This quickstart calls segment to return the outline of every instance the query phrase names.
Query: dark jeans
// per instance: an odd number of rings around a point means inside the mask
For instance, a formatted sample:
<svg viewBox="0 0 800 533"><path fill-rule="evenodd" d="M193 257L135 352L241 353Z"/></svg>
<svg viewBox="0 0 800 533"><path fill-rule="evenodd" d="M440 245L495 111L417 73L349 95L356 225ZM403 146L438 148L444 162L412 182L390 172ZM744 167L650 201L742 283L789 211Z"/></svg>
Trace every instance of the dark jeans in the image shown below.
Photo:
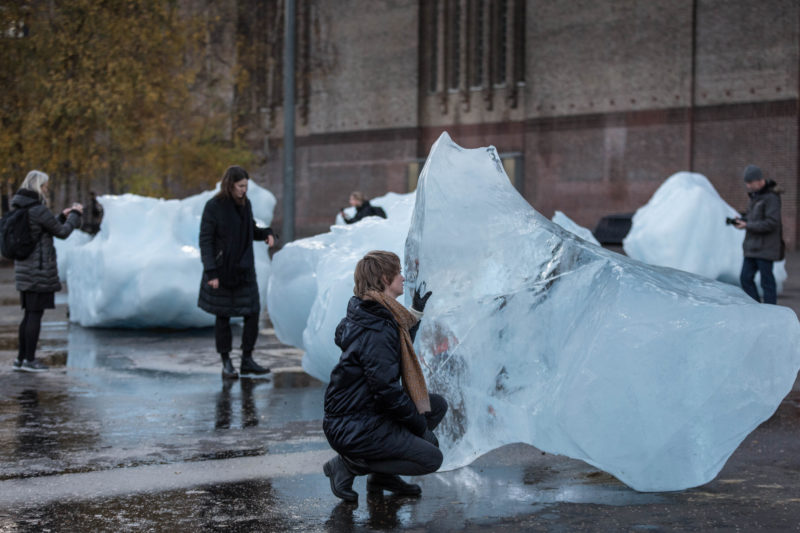
<svg viewBox="0 0 800 533"><path fill-rule="evenodd" d="M34 311L25 309L23 319L19 327L19 342L18 359L21 360L33 361L35 357L35 352L40 335L41 323L44 310L38 310Z"/></svg>
<svg viewBox="0 0 800 533"><path fill-rule="evenodd" d="M414 475L421 475L435 472L442 464L443 456L438 447L423 438L414 436L411 444L404 452L402 456L382 461L366 461L367 468L371 472L387 474ZM428 429L432 430L436 428L446 414L448 407L443 397L437 394L429 394L431 406L431 411L425 415L428 423Z"/></svg>
<svg viewBox="0 0 800 533"><path fill-rule="evenodd" d="M759 272L761 277L760 282L763 293L763 302L770 304L777 304L776 282L773 273L773 261L763 259L751 258L745 256L740 276L740 283L744 291L755 300L760 302L759 296L756 288L754 280L756 272Z"/></svg>
<svg viewBox="0 0 800 533"><path fill-rule="evenodd" d="M221 354L229 354L232 349L232 335L230 323L230 317L217 316L215 323L215 338L217 351ZM254 348L258 333L258 313L244 317L244 326L242 335L241 346L243 353L252 353Z"/></svg>

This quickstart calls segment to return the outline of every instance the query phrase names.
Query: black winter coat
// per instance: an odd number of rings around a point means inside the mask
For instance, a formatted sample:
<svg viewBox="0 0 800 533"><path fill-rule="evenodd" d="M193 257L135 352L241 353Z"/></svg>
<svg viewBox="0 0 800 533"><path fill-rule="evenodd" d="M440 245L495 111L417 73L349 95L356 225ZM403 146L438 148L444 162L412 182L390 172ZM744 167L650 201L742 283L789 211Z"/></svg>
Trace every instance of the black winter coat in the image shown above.
<svg viewBox="0 0 800 533"><path fill-rule="evenodd" d="M12 209L23 208L30 208L28 213L31 235L37 243L31 255L24 259L15 261L15 283L17 291L26 291L46 293L59 291L62 287L58 275L56 252L54 245L53 236L64 240L72 233L73 229L81 227L81 215L76 211L71 211L65 221L59 221L47 207L41 201L38 194L34 191L26 189L20 189L12 199L11 205Z"/></svg>
<svg viewBox="0 0 800 533"><path fill-rule="evenodd" d="M774 181L769 180L761 190L749 193L750 201L744 218L747 224L745 238L743 244L743 252L745 257L777 261L781 259L782 243L781 200Z"/></svg>
<svg viewBox="0 0 800 533"><path fill-rule="evenodd" d="M325 392L323 430L332 448L345 456L370 460L387 459L401 455L415 436L422 436L427 428L425 416L419 413L415 405L400 383L400 339L396 323L390 311L378 303L352 297L349 302L346 316L336 328L335 342L343 351L339 361L332 371L330 382ZM416 334L418 324L410 332L413 340Z"/></svg>
<svg viewBox="0 0 800 533"><path fill-rule="evenodd" d="M253 246L253 240L266 240L268 236L273 234L271 228L258 228L253 219L251 202L247 199L245 205L239 206L231 199L216 196L206 203L201 219L199 239L200 251L204 269L199 293L198 307L214 315L231 317L252 315L260 312L260 301L255 269ZM219 279L220 285L216 290L208 285L208 280Z"/></svg>
<svg viewBox="0 0 800 533"><path fill-rule="evenodd" d="M386 214L382 208L370 205L370 202L365 200L362 205L357 208L356 213L352 218L343 217L347 224L352 224L359 221L364 218L370 216L379 216L386 219Z"/></svg>

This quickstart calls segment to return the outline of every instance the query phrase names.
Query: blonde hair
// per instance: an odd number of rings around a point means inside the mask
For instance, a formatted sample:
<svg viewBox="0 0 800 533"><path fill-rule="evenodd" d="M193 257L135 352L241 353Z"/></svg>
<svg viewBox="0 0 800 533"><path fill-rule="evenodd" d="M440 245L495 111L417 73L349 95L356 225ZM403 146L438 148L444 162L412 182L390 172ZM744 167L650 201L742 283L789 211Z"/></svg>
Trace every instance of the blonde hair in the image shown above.
<svg viewBox="0 0 800 533"><path fill-rule="evenodd" d="M360 203L363 203L366 199L365 195L362 192L358 191L353 191L350 196Z"/></svg>
<svg viewBox="0 0 800 533"><path fill-rule="evenodd" d="M354 294L358 297L362 299L367 292L372 290L382 292L385 290L387 283L391 283L395 276L401 272L401 266L399 257L394 253L386 251L372 251L368 253L357 263L354 274L355 287L354 288Z"/></svg>
<svg viewBox="0 0 800 533"><path fill-rule="evenodd" d="M49 176L44 172L37 170L31 170L27 175L22 184L21 188L30 190L35 192L38 194L40 199L45 205L49 205L49 200L43 193L41 187L49 181Z"/></svg>

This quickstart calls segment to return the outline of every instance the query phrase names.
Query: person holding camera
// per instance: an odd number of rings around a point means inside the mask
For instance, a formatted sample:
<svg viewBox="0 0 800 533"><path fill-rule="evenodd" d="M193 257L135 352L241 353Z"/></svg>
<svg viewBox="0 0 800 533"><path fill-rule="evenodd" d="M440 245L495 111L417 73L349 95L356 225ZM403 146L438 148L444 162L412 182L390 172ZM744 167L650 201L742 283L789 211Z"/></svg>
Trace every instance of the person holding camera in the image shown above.
<svg viewBox="0 0 800 533"><path fill-rule="evenodd" d="M395 300L404 292L399 256L387 251L371 251L359 261L354 272L355 288L347 308L347 315L336 328L335 341L342 351L339 363L334 367L325 395L323 429L330 446L339 454L324 464L323 471L329 479L333 494L348 502L357 502L358 495L352 487L355 476L368 474L367 492L388 491L405 495L418 495L422 492L418 485L405 482L399 475L422 475L434 472L442 465L443 457L433 432L447 412L447 403L442 396L428 392L413 343L430 291L421 296L419 287L415 292L411 311Z"/></svg>
<svg viewBox="0 0 800 533"><path fill-rule="evenodd" d="M46 173L33 169L27 175L11 203L12 209L28 209L28 219L31 238L35 245L31 254L23 259L15 259L14 264L16 289L20 292L21 306L24 310L24 315L19 327L18 335L19 341L18 356L13 366L15 371L42 372L49 369L46 365L35 359L35 353L40 334L42 317L45 309L55 309L54 293L62 289L58 274L56 253L53 237L65 239L77 228L81 226L82 205L76 202L69 208L63 210L58 219L53 214L48 207L48 197L49 177Z"/></svg>
<svg viewBox="0 0 800 533"><path fill-rule="evenodd" d="M782 238L781 206L780 189L773 180L765 179L759 167L751 164L744 169L744 179L750 200L744 217L735 219L734 223L735 227L746 231L743 247L744 259L739 281L744 291L756 301L760 301L754 280L756 272L760 272L763 303L776 304L777 300L776 283L773 272L773 262L784 259L784 244Z"/></svg>
<svg viewBox="0 0 800 533"><path fill-rule="evenodd" d="M258 334L258 322L260 310L260 301L255 268L253 240L264 240L270 248L275 244L275 237L271 228L261 228L255 225L250 201L247 197L249 174L240 166L231 166L224 173L218 193L205 204L201 219L199 238L200 253L204 269L199 293L198 307L216 316L215 325L215 344L222 361L222 379L235 379L239 377L229 357L232 347L231 317L245 317L241 343L242 351L240 369L242 375L261 375L271 372L268 368L262 367L253 359L252 354Z"/></svg>

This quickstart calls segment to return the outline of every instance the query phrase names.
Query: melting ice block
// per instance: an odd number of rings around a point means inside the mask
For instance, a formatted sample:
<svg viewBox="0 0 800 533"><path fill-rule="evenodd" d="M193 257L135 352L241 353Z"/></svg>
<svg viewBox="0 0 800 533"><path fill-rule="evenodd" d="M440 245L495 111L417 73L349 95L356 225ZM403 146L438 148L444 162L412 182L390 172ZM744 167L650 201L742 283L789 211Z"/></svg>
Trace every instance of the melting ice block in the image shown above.
<svg viewBox="0 0 800 533"><path fill-rule="evenodd" d="M743 259L742 248L745 232L725 223L725 219L741 216L736 210L724 201L707 178L701 174L688 172L678 172L667 179L656 191L648 203L635 212L630 231L623 241L624 250L629 257L655 265L671 267L738 285ZM773 269L779 293L786 278L785 261L775 262Z"/></svg>
<svg viewBox="0 0 800 533"><path fill-rule="evenodd" d="M198 240L201 215L206 202L216 193L217 189L179 200L165 200L129 194L118 196L101 196L99 200L105 210L100 232L91 240L83 232L75 232L65 241L56 241L60 274L67 279L70 320L86 327L154 327L179 328L212 326L214 322L214 316L198 308L197 301L202 272ZM270 192L250 181L248 194L258 224L270 225L276 200ZM266 289L270 263L265 242L255 242L256 270L263 308L266 301Z"/></svg>
<svg viewBox="0 0 800 533"><path fill-rule="evenodd" d="M576 235L586 241L593 244L600 246L600 244L589 229L582 227L576 223L561 211L555 211L552 221L571 233Z"/></svg>
<svg viewBox="0 0 800 533"><path fill-rule="evenodd" d="M755 303L737 287L673 269L650 266L581 241L535 211L511 186L494 148L463 149L444 133L433 147L421 175L405 250L406 304L410 304L413 287L424 281L432 292L416 341L430 389L445 396L452 407L437 432L443 449L445 470L467 465L484 452L508 443L526 442L546 451L581 459L612 474L639 491L680 490L710 481L749 432L772 414L794 382L800 363L800 324L792 309Z"/></svg>
<svg viewBox="0 0 800 533"><path fill-rule="evenodd" d="M392 251L402 258L403 248L414 203L414 193L404 194L389 193L374 200L373 204L383 207L388 218L369 217L351 225L333 225L330 232L291 242L274 255L268 293L268 309L278 340L305 350L303 365L306 372L326 383L341 354L334 342L335 328L346 313L347 302L353 294L354 283L353 274L357 262L369 251L378 249Z"/></svg>

